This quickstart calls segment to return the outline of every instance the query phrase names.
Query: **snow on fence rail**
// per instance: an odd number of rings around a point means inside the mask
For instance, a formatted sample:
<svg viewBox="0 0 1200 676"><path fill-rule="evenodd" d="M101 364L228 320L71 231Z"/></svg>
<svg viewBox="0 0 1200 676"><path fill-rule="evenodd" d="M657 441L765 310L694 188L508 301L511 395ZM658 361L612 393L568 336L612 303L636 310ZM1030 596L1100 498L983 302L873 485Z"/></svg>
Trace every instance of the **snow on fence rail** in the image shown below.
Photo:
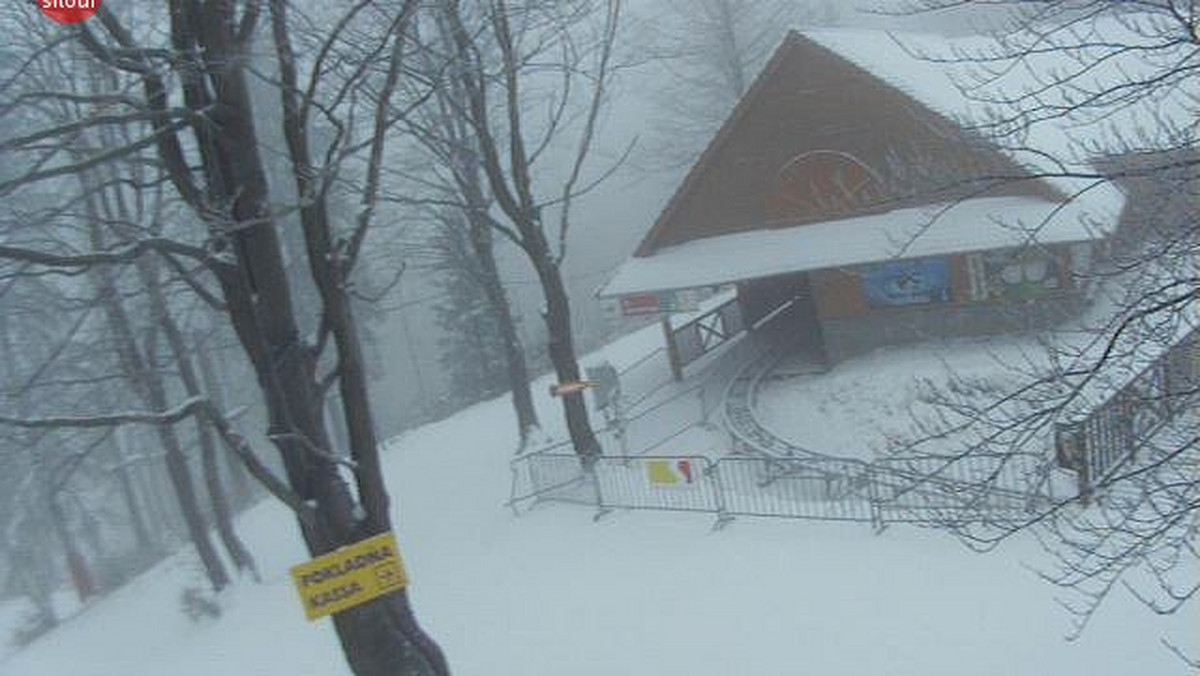
<svg viewBox="0 0 1200 676"><path fill-rule="evenodd" d="M1181 340L1167 350L1110 397L1092 409L1080 420L1057 426L1054 443L1059 464L1078 473L1080 495L1086 497L1095 487L1133 459L1139 449L1192 405L1200 378L1200 329L1193 329Z"/></svg>
<svg viewBox="0 0 1200 676"><path fill-rule="evenodd" d="M870 523L878 532L889 523L956 525L971 523L1012 523L1030 519L1036 509L1049 504L1043 496L993 485L994 473L987 469L965 470L954 476L929 466L930 475L914 474L917 468L826 457L782 458L730 456L714 461L706 456L602 456L586 467L578 456L561 452L536 452L513 460L513 490L508 505L517 513L543 502L565 502L595 506L598 518L616 509L697 512L715 515L717 528L740 516ZM957 460L956 465L972 465L971 458Z"/></svg>

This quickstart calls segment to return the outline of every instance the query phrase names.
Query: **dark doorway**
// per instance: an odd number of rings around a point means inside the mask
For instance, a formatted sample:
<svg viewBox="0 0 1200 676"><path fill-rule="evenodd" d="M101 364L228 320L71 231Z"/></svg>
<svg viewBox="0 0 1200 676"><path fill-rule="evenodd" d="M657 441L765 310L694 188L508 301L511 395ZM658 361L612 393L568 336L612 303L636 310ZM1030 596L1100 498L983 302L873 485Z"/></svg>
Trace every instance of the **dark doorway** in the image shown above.
<svg viewBox="0 0 1200 676"><path fill-rule="evenodd" d="M824 356L824 346L817 309L808 274L803 272L783 275L738 283L738 296L745 322L748 327L758 328L769 323L773 329L788 333L791 341L797 350L809 351Z"/></svg>

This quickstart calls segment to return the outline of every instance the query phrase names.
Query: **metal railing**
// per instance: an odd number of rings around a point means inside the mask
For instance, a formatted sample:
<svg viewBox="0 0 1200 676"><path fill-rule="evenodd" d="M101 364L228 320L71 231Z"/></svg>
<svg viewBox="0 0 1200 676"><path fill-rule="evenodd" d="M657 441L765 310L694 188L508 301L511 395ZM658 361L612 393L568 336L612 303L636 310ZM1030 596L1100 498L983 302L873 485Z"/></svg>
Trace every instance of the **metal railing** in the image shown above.
<svg viewBox="0 0 1200 676"><path fill-rule="evenodd" d="M747 457L727 457L717 463L718 482L725 497L726 511L729 516L775 517L832 521L849 521L870 523L880 530L883 525L881 508L871 467L865 464L822 458L787 460Z"/></svg>
<svg viewBox="0 0 1200 676"><path fill-rule="evenodd" d="M969 522L1009 522L1025 518L1029 514L1053 505L1052 496L1039 491L1049 488L1047 459L1036 455L1019 453L972 453L966 455L881 458L871 463L880 479L877 491L887 521L946 524Z"/></svg>
<svg viewBox="0 0 1200 676"><path fill-rule="evenodd" d="M920 474L916 468L828 457L780 458L729 456L715 461L703 455L601 456L588 466L576 455L560 452L537 452L513 460L514 492L508 504L517 514L539 503L566 502L596 507L596 519L618 509L708 513L714 516L718 528L738 517L764 517L869 523L877 532L890 523L950 525L1023 521L1050 502L1043 496L993 485L996 470L968 457L952 464L976 478L969 480L943 474L939 468L928 466L929 474Z"/></svg>
<svg viewBox="0 0 1200 676"><path fill-rule="evenodd" d="M689 387L652 373L657 351L621 370L622 381L638 381L621 395L622 413L616 423L603 431L616 434L623 453L584 460L569 452L569 442L516 458L512 463L513 487L508 505L517 513L540 503L563 502L595 506L597 518L618 509L708 513L715 516L718 528L738 516L862 522L881 530L889 523L948 525L1022 522L1052 503L1045 478L1049 472L1044 458L1009 455L899 457L869 461L825 455L781 438L759 424L753 411L758 383L786 353L786 333L765 324L735 345ZM648 455L667 442L707 422L713 408L721 409L734 454L715 461L704 455ZM662 436L655 415L667 407L692 406L693 395L699 398L700 418ZM641 455L627 451L630 430L644 419L655 425L637 437L654 442L639 444Z"/></svg>
<svg viewBox="0 0 1200 676"><path fill-rule="evenodd" d="M1135 457L1137 450L1186 409L1194 398L1200 382L1200 330L1193 330L1077 422L1059 425L1056 430L1054 443L1060 466L1078 471L1080 495L1086 497L1094 487Z"/></svg>
<svg viewBox="0 0 1200 676"><path fill-rule="evenodd" d="M720 487L713 479L715 466L708 458L701 456L640 456L619 458L600 457L592 470L597 494L596 505L601 515L615 509L706 512L716 514L722 511Z"/></svg>

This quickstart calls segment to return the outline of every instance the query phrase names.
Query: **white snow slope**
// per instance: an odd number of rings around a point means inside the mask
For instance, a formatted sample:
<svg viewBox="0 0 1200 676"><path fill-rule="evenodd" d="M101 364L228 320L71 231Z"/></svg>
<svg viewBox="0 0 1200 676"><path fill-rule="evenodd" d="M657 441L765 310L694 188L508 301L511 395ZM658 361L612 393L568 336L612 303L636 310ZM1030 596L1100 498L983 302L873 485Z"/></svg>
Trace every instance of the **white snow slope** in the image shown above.
<svg viewBox="0 0 1200 676"><path fill-rule="evenodd" d="M721 532L711 532L708 516L618 512L595 524L588 509L549 505L517 518L502 506L508 492L508 460L514 446L509 403L499 398L393 440L387 457L387 469L417 612L432 635L442 643L456 676L875 675L949 676L1022 675L1087 676L1184 674L1188 670L1158 642L1164 636L1195 651L1196 636L1186 617L1158 618L1118 589L1078 642L1063 641L1070 623L1050 588L1020 564L1039 565L1040 551L1031 541L1012 541L989 555L976 554L939 532L896 526L876 537L866 525L740 520ZM244 515L240 525L264 572L264 584L242 582L227 595L222 619L194 624L179 611L179 592L184 585L199 585L199 574L186 551L0 663L3 676L340 676L348 673L328 620L307 623L288 576L288 567L306 559L292 519L279 504L266 503ZM544 421L557 420L553 402L542 400Z"/></svg>

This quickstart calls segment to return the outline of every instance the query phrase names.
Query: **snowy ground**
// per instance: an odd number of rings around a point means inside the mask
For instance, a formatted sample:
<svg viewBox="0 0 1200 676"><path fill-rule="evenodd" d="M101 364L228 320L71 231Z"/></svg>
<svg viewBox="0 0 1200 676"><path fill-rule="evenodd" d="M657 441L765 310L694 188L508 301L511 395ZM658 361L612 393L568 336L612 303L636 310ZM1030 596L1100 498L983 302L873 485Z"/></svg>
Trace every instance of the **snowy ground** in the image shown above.
<svg viewBox="0 0 1200 676"><path fill-rule="evenodd" d="M895 526L876 537L867 526L743 520L720 532L710 532L708 515L618 514L593 524L590 510L561 506L540 508L518 519L501 506L509 490L508 460L514 446L508 402L498 399L393 441L386 462L418 614L447 651L456 675L582 676L910 674L916 676L1043 674L1088 676L1187 673L1180 662L1158 643L1164 635L1196 650L1196 635L1184 618L1157 618L1118 590L1079 642L1064 642L1070 623L1048 587L1021 564L1038 565L1040 551L1029 541L1013 541L990 555L973 554L943 533ZM200 584L200 574L186 552L162 565L0 664L4 676L210 676L214 675L331 676L347 673L328 621L305 622L286 569L306 558L287 510L268 502L244 515L241 526L264 571L264 584L242 583L228 594L220 621L192 624L178 609L181 588ZM623 350L653 342L644 336L623 342ZM557 419L551 403L543 399L545 421Z"/></svg>
<svg viewBox="0 0 1200 676"><path fill-rule="evenodd" d="M771 375L761 381L755 407L760 424L779 436L821 454L870 460L900 451L906 442L924 435L914 424L919 420L932 425L938 411L927 402L934 392L956 391L993 397L1020 382L1032 364L1044 364L1046 350L1032 341L981 338L953 340L882 348L835 365L827 373L814 373L811 365L798 358L786 358Z"/></svg>

